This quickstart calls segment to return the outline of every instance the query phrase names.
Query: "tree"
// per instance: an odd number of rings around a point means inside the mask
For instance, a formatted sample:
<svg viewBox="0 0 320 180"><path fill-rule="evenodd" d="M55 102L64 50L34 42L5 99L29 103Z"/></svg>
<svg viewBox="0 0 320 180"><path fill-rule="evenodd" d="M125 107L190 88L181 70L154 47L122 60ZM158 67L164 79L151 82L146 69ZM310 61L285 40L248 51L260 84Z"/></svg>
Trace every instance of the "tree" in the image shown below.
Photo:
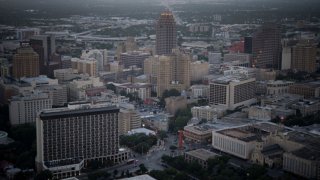
<svg viewBox="0 0 320 180"><path fill-rule="evenodd" d="M113 91L114 92L116 92L116 86L113 84L108 84L107 83L106 88Z"/></svg>
<svg viewBox="0 0 320 180"><path fill-rule="evenodd" d="M166 132L161 130L161 131L158 132L158 137L162 140L168 137Z"/></svg>
<svg viewBox="0 0 320 180"><path fill-rule="evenodd" d="M49 180L53 178L53 176L52 172L48 170L43 170L45 171L41 171L35 178L35 180Z"/></svg>
<svg viewBox="0 0 320 180"><path fill-rule="evenodd" d="M177 146L173 145L172 145L168 148L171 148L169 149L173 151L177 149Z"/></svg>
<svg viewBox="0 0 320 180"><path fill-rule="evenodd" d="M148 170L145 166L144 164L140 164L139 166L141 174L142 173L143 174L147 172Z"/></svg>
<svg viewBox="0 0 320 180"><path fill-rule="evenodd" d="M113 172L114 177L116 177L118 173L118 170L116 168Z"/></svg>

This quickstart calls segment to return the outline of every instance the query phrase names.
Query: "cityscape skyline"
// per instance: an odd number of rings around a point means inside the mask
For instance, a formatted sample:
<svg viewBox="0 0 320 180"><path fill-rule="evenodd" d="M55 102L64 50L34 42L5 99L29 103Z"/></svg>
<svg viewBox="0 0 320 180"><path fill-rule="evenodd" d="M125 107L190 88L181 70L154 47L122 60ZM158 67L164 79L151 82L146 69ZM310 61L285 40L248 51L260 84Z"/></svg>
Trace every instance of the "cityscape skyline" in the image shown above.
<svg viewBox="0 0 320 180"><path fill-rule="evenodd" d="M0 4L0 179L153 179L163 180L190 179L320 179L320 19L319 2L315 0L302 1L236 0L142 0L50 1L10 1L2 0Z"/></svg>

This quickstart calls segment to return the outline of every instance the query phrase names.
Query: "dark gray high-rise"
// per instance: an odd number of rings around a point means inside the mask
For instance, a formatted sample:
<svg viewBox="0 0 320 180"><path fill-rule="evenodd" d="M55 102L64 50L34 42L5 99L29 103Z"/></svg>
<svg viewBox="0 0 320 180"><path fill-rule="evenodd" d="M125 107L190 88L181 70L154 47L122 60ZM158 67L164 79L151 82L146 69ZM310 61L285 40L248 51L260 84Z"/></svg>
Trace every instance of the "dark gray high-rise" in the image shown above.
<svg viewBox="0 0 320 180"><path fill-rule="evenodd" d="M275 24L265 24L256 32L253 34L252 41L252 51L253 61L252 63L254 67L261 68L268 68L279 69L281 65L280 57L281 55L281 31L279 26Z"/></svg>
<svg viewBox="0 0 320 180"><path fill-rule="evenodd" d="M172 49L176 48L177 44L177 40L176 23L173 15L170 11L166 11L162 13L161 14L156 26L156 54L159 55L167 55L172 53Z"/></svg>

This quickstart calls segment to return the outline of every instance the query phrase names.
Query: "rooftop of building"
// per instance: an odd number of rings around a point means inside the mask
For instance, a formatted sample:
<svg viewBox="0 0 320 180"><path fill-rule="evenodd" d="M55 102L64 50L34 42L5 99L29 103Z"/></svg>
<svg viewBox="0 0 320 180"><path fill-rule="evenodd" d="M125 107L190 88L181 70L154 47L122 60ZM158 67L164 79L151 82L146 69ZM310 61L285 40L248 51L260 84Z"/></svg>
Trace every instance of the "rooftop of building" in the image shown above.
<svg viewBox="0 0 320 180"><path fill-rule="evenodd" d="M292 86L310 87L308 88L320 88L320 79L319 81L315 81L302 83L296 83Z"/></svg>
<svg viewBox="0 0 320 180"><path fill-rule="evenodd" d="M124 178L120 180L156 180L156 179L146 174L145 175L141 175L133 177L128 178Z"/></svg>
<svg viewBox="0 0 320 180"><path fill-rule="evenodd" d="M294 131L287 133L288 139L288 140L304 145L304 147L293 152L296 156L312 160L316 160L320 161L320 136L315 134L303 132L295 131Z"/></svg>
<svg viewBox="0 0 320 180"><path fill-rule="evenodd" d="M216 156L218 156L217 154L212 152L205 149L197 149L195 150L190 151L184 153L187 154L191 156L195 157L204 161L208 161L207 160Z"/></svg>
<svg viewBox="0 0 320 180"><path fill-rule="evenodd" d="M86 116L96 114L114 113L118 113L120 109L115 106L111 106L103 104L96 105L92 105L84 104L86 105L78 106L79 107L73 109L69 108L59 108L42 110L39 116L41 120L47 120L60 118L69 117L82 116Z"/></svg>
<svg viewBox="0 0 320 180"><path fill-rule="evenodd" d="M278 125L277 124L264 122L265 123L261 123L251 124L247 125L233 128L226 129L218 131L216 132L222 134L224 134L223 135L238 139L242 141L248 142L255 141L261 139L261 137L264 137L268 135L272 132L279 131L286 132L290 132L291 130L292 129L282 127Z"/></svg>

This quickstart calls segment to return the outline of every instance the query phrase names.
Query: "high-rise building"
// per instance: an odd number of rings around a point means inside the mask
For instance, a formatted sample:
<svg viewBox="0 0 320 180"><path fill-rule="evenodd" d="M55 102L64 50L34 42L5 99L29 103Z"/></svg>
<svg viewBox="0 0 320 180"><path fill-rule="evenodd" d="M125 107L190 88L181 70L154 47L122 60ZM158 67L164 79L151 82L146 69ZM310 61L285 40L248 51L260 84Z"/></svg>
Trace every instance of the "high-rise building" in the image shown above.
<svg viewBox="0 0 320 180"><path fill-rule="evenodd" d="M256 102L255 95L255 82L256 82L255 78L245 78L245 79L233 77L226 76L224 77L219 78L211 83L210 84L210 90L209 101L210 105L220 105L232 110L236 109L238 107L244 106L248 106Z"/></svg>
<svg viewBox="0 0 320 180"><path fill-rule="evenodd" d="M161 94L166 90L172 89L176 89L180 91L188 89L190 86L190 82L191 78L190 71L191 57L190 55L185 53L178 49L174 49L172 54L169 56L164 57L166 58L159 58L159 63L157 79L157 93L159 97L163 95Z"/></svg>
<svg viewBox="0 0 320 180"><path fill-rule="evenodd" d="M303 71L307 72L312 73L316 71L316 63L317 49L316 44L315 44L308 40L304 41L300 41L297 45L292 48L292 61L291 68L299 71Z"/></svg>
<svg viewBox="0 0 320 180"><path fill-rule="evenodd" d="M161 55L166 55L171 54L172 50L172 49L176 48L177 43L177 39L176 24L173 14L169 11L162 12L156 26L156 54Z"/></svg>
<svg viewBox="0 0 320 180"><path fill-rule="evenodd" d="M254 34L252 38L252 51L253 61L252 63L254 67L261 68L268 68L279 69L281 65L280 59L281 53L281 31L279 26L275 24L265 24L256 32Z"/></svg>
<svg viewBox="0 0 320 180"><path fill-rule="evenodd" d="M251 54L252 52L252 37L248 36L246 37L244 37L244 53Z"/></svg>
<svg viewBox="0 0 320 180"><path fill-rule="evenodd" d="M53 35L35 35L30 38L30 45L39 56L39 61L40 73L42 74L46 74L46 67L51 59L52 54L54 54L55 50L55 36Z"/></svg>
<svg viewBox="0 0 320 180"><path fill-rule="evenodd" d="M39 55L30 47L22 47L17 50L17 55L16 53L13 57L13 77L17 78L26 77L34 77L39 75Z"/></svg>
<svg viewBox="0 0 320 180"><path fill-rule="evenodd" d="M47 170L51 171L53 174L55 179L60 179L80 175L81 169L93 160L98 161L105 165L111 162L114 163L119 163L125 161L128 157L129 153L119 149L119 136L118 123L119 109L113 106L99 105L79 105L73 107L63 108L59 108L48 110L44 110L40 112L36 121L37 133L37 148L36 165L38 171Z"/></svg>
<svg viewBox="0 0 320 180"><path fill-rule="evenodd" d="M52 108L52 100L47 93L35 92L33 93L20 95L18 96L13 96L11 100L10 101L9 107L10 121L11 125L16 125L28 123L34 123L36 120L37 115L38 111L45 109L49 109Z"/></svg>
<svg viewBox="0 0 320 180"><path fill-rule="evenodd" d="M121 109L119 115L119 134L121 135L126 134L133 129L136 129L141 127L141 119L137 112L133 109Z"/></svg>

